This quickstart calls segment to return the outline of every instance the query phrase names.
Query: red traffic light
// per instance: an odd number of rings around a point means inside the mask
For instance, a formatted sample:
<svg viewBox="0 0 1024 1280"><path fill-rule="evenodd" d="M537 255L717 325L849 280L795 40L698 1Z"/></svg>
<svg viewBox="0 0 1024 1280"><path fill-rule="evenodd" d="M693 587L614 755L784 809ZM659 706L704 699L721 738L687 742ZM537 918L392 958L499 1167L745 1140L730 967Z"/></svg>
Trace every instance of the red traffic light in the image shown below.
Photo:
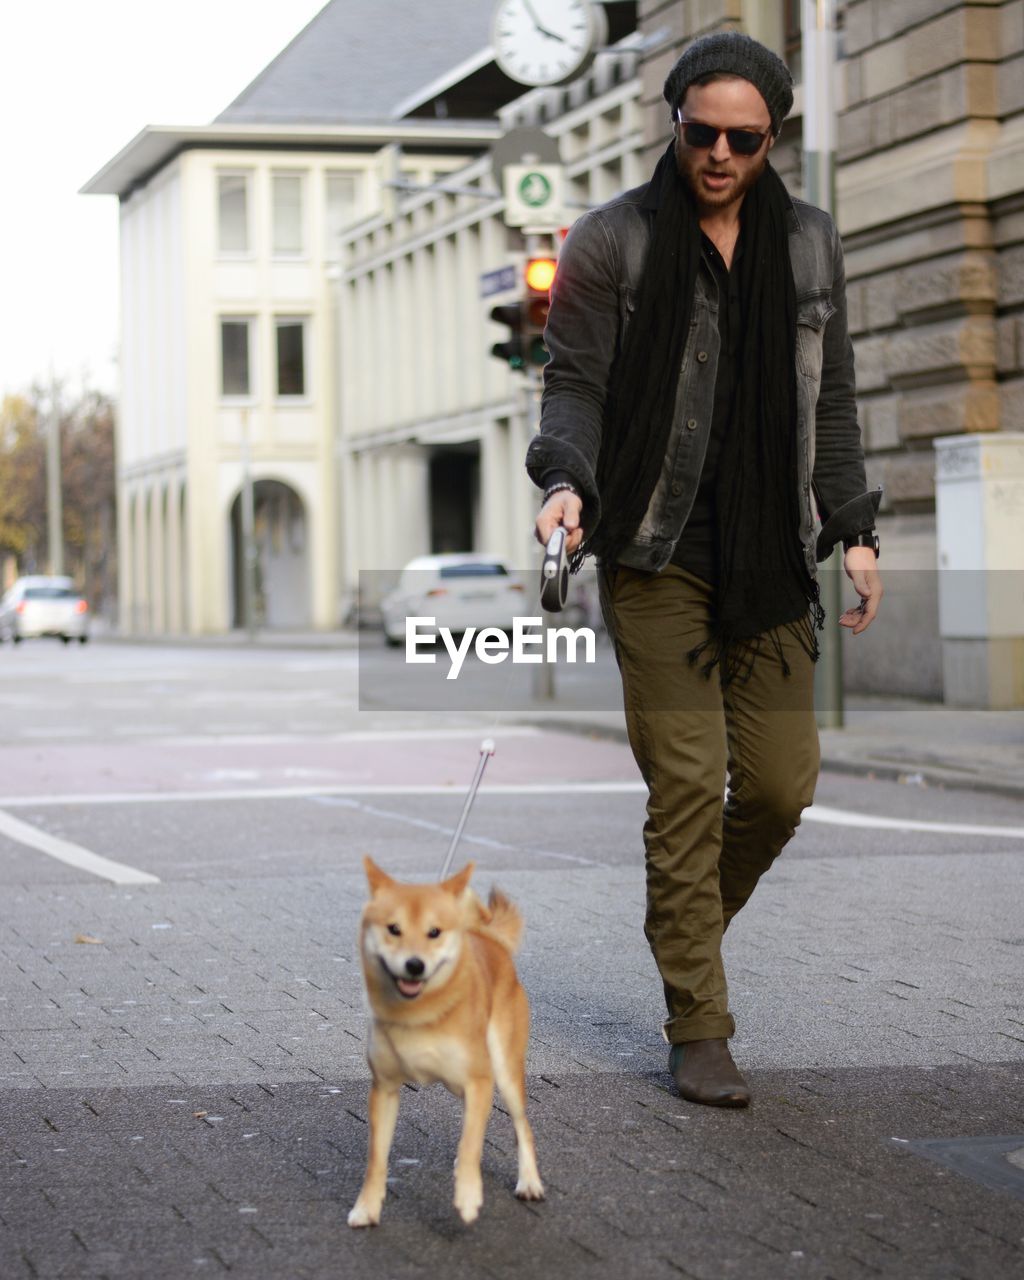
<svg viewBox="0 0 1024 1280"><path fill-rule="evenodd" d="M550 257L537 257L528 259L525 270L525 278L527 286L530 290L540 293L546 293L550 290L555 276L557 261Z"/></svg>

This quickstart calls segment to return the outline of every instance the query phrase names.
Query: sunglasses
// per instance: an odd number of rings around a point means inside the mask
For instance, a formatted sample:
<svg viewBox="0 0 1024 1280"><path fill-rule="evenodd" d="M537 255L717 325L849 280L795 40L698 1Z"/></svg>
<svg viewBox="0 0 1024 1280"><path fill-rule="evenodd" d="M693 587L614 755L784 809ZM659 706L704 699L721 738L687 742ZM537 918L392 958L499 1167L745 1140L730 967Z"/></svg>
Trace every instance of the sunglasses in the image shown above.
<svg viewBox="0 0 1024 1280"><path fill-rule="evenodd" d="M736 155L749 156L756 154L770 134L771 130L762 133L744 129L732 128L721 129L707 124L684 120L678 108L674 117L682 127L683 138L687 145L696 149L710 149L715 146L720 135L725 133L730 150Z"/></svg>

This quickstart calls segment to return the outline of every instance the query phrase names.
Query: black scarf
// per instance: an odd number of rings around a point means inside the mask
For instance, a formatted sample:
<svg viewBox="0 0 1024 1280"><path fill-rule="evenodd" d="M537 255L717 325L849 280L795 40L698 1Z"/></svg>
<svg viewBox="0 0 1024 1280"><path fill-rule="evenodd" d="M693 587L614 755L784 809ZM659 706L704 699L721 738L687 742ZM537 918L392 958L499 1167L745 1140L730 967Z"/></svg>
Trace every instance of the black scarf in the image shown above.
<svg viewBox="0 0 1024 1280"><path fill-rule="evenodd" d="M690 661L703 660L707 675L719 663L724 681L745 677L765 640L772 646L786 671L777 629L791 628L812 658L819 656L814 630L823 622L816 583L808 571L800 541L796 431L796 300L788 247L788 194L774 170L768 165L747 193L743 207L745 247L739 259L742 331L733 413L722 444L716 490L718 562L713 638L689 654ZM581 549L612 565L631 540L645 514L663 466L671 430L679 373L689 332L701 246L699 218L688 184L678 173L673 143L660 158L651 182L659 201L635 313L611 376L596 476L604 518Z"/></svg>

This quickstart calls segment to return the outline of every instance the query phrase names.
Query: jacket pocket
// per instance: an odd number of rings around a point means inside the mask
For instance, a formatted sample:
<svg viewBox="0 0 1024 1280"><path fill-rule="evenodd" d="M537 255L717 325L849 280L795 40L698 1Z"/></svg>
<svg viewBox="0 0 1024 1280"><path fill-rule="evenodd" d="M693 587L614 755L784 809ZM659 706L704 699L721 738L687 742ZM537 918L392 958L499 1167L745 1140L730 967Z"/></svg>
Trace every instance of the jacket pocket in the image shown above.
<svg viewBox="0 0 1024 1280"><path fill-rule="evenodd" d="M797 301L796 356L798 371L816 384L820 383L823 359L823 343L825 327L829 319L835 312L836 308L827 294L818 294Z"/></svg>

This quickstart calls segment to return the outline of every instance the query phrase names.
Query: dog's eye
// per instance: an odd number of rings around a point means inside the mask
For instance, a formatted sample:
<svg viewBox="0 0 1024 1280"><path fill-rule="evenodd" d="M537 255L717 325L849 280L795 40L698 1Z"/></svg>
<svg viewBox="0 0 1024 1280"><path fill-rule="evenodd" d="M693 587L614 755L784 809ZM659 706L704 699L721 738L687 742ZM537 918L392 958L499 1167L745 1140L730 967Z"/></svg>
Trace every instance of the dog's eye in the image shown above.
<svg viewBox="0 0 1024 1280"><path fill-rule="evenodd" d="M441 932L439 928L435 926L427 931L427 938L434 939L440 936Z"/></svg>
<svg viewBox="0 0 1024 1280"><path fill-rule="evenodd" d="M388 925L388 930L390 934L396 937L401 936L401 930L397 924L392 923Z"/></svg>

